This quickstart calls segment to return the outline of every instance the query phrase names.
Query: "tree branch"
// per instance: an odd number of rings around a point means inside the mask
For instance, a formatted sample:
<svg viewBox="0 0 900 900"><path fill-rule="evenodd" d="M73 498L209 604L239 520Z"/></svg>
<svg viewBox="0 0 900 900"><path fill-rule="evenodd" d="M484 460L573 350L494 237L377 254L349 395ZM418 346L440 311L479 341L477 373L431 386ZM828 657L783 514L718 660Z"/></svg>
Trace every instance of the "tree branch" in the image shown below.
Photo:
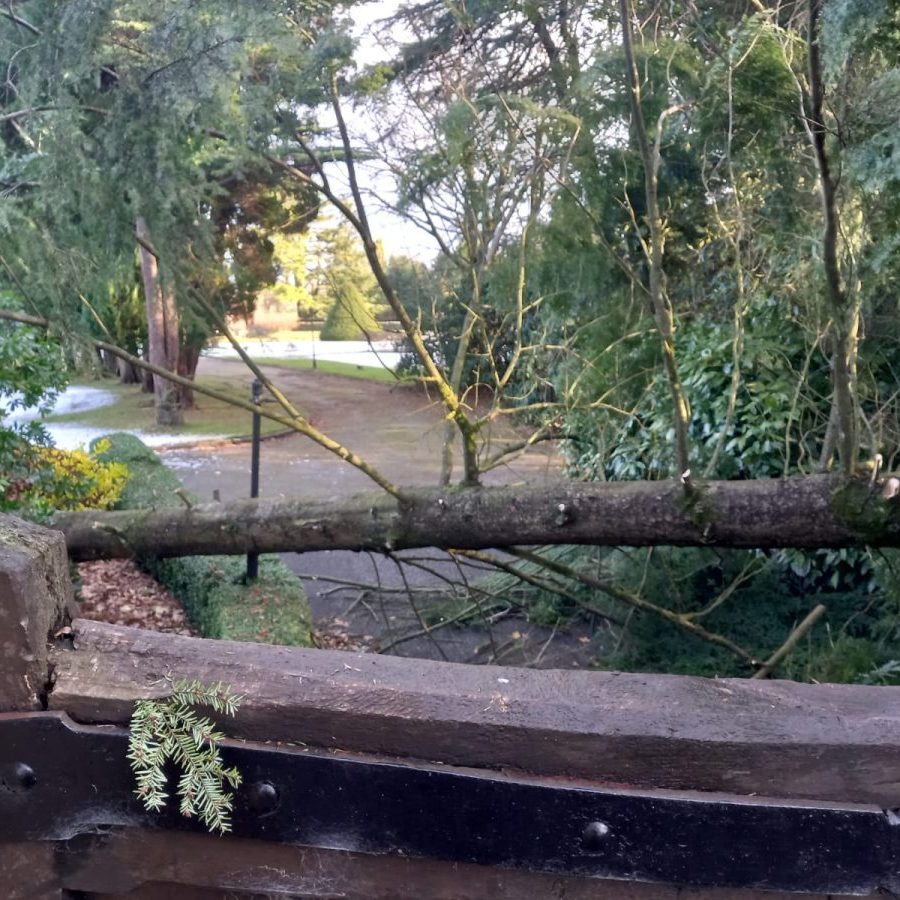
<svg viewBox="0 0 900 900"><path fill-rule="evenodd" d="M688 432L690 413L678 371L674 339L674 313L665 288L665 275L663 266L665 237L658 199L659 133L655 145L651 145L647 132L641 102L641 95L633 43L631 0L619 0L623 50L626 58L626 70L632 118L643 168L649 232L649 291L662 343L663 355L673 403L675 440L676 476L684 478L690 467Z"/></svg>
<svg viewBox="0 0 900 900"><path fill-rule="evenodd" d="M792 632L784 643L753 675L753 679L766 679L792 651L803 637L827 611L826 605L820 604L814 608Z"/></svg>
<svg viewBox="0 0 900 900"><path fill-rule="evenodd" d="M32 34L36 36L41 36L42 34L41 30L14 12L10 9L0 9L0 15L8 19L18 25L24 28Z"/></svg>
<svg viewBox="0 0 900 900"><path fill-rule="evenodd" d="M808 0L808 63L809 93L806 112L807 128L814 153L819 178L821 203L825 222L822 238L822 247L826 286L836 331L832 373L837 426L836 443L841 464L845 472L852 473L856 465L859 447L858 404L856 393L856 373L860 317L858 291L849 299L841 277L838 253L839 217L837 207L837 185L832 173L826 143L827 131L824 115L825 86L819 38L819 22L822 0Z"/></svg>

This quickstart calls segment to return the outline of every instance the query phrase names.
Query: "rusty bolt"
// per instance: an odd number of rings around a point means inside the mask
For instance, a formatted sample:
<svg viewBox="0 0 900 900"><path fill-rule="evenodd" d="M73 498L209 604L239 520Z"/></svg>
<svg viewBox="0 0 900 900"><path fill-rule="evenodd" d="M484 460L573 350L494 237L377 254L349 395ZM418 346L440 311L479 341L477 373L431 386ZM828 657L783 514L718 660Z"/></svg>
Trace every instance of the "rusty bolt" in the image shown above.
<svg viewBox="0 0 900 900"><path fill-rule="evenodd" d="M274 785L268 781L261 781L253 784L249 787L248 794L248 800L249 804L254 811L261 815L269 814L277 808L279 801L278 793Z"/></svg>
<svg viewBox="0 0 900 900"><path fill-rule="evenodd" d="M587 852L597 852L601 850L605 841L608 837L610 833L610 829L607 824L599 821L595 821L587 824L583 830L582 835L582 841L583 849Z"/></svg>

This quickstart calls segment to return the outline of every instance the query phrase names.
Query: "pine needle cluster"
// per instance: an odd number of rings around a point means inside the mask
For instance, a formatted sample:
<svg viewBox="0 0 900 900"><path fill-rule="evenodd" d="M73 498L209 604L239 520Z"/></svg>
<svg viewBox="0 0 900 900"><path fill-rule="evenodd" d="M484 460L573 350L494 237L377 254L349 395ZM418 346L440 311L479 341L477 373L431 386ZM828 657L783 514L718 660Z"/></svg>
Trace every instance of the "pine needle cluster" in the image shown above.
<svg viewBox="0 0 900 900"><path fill-rule="evenodd" d="M225 768L217 745L224 737L208 718L198 715L193 707L206 706L221 714L234 715L242 699L221 683L207 686L197 681L179 681L174 682L172 695L161 699L137 701L131 720L128 757L137 782L135 793L150 812L163 809L168 799L165 764L170 758L181 770L177 788L181 814L187 817L198 817L210 832L225 833L231 829L230 816L233 805L233 794L225 787L238 788L242 777L236 768Z"/></svg>

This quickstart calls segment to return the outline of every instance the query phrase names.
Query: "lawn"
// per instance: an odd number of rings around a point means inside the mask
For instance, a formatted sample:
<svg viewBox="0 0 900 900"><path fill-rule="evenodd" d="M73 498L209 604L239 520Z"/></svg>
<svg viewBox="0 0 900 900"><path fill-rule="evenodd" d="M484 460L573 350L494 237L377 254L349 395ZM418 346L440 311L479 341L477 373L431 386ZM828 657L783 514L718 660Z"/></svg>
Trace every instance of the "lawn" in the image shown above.
<svg viewBox="0 0 900 900"><path fill-rule="evenodd" d="M320 332L316 330L279 329L270 331L264 334L248 335L242 334L238 335L241 344L248 347L254 344L264 344L277 341L300 343L318 340ZM227 338L221 336L211 342L211 346L228 347L230 343Z"/></svg>
<svg viewBox="0 0 900 900"><path fill-rule="evenodd" d="M321 372L349 377L389 383L393 384L406 379L396 375L390 370L380 366L363 366L350 363L322 360L315 361L315 366L310 358L252 357L252 351L251 356L258 365L265 366L276 366L295 369L310 370L314 368Z"/></svg>
<svg viewBox="0 0 900 900"><path fill-rule="evenodd" d="M80 384L86 387L100 388L116 395L117 402L97 408L47 416L46 422L75 423L88 427L111 431L136 428L148 433L177 433L207 435L223 435L234 438L250 436L253 419L248 411L195 392L197 408L185 411L185 424L177 429L156 425L153 396L142 392L137 385L124 385L113 381L99 380ZM214 378L199 378L199 384L243 400L249 400L251 375L247 374L234 379ZM262 435L285 431L285 426L263 417L261 421Z"/></svg>

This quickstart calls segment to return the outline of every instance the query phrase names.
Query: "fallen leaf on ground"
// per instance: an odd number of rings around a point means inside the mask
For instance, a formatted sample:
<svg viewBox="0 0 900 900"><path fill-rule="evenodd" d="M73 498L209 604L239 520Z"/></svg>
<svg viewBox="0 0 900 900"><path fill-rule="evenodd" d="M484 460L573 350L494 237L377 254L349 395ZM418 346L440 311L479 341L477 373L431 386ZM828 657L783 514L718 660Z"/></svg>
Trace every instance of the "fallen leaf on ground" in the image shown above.
<svg viewBox="0 0 900 900"><path fill-rule="evenodd" d="M82 617L111 624L122 625L175 634L197 636L197 632L188 621L181 603L166 589L130 560L105 560L78 564L80 587L78 594Z"/></svg>

